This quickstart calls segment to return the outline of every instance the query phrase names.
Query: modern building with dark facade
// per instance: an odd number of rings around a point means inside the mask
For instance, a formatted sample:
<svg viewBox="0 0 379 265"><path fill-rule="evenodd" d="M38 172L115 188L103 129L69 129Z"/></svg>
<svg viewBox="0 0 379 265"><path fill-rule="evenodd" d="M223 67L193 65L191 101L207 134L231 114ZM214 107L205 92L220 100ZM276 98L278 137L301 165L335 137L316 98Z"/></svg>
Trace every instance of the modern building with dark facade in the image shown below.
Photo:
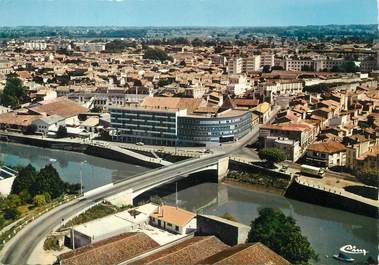
<svg viewBox="0 0 379 265"><path fill-rule="evenodd" d="M132 143L136 143L140 142L145 144L156 145L175 146L177 141L177 119L179 114L185 114L186 110L162 109L155 109L135 106L133 107L110 107L111 123L111 127L113 128L112 139L115 141Z"/></svg>
<svg viewBox="0 0 379 265"><path fill-rule="evenodd" d="M179 108L169 108L168 105L158 106L142 106L110 107L112 134L113 140L122 142L135 143L139 142L150 145L181 146L204 146L221 143L238 141L240 139L251 131L251 112L230 109L216 114L195 115L187 106L181 107L174 104L172 105Z"/></svg>
<svg viewBox="0 0 379 265"><path fill-rule="evenodd" d="M191 115L178 117L178 144L184 146L205 145L237 141L247 134L251 131L251 121L252 115L250 111L227 110L214 116Z"/></svg>

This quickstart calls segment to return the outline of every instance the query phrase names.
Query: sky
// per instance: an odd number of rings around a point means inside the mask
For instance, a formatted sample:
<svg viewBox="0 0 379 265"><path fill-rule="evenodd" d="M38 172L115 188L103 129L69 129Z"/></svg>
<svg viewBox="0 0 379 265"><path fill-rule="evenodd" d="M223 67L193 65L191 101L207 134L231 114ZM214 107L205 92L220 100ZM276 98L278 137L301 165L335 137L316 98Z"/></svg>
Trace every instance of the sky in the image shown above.
<svg viewBox="0 0 379 265"><path fill-rule="evenodd" d="M377 24L377 12L376 0L0 0L0 26L17 26L22 25L39 26L43 25L52 26L277 26L300 25L349 24Z"/></svg>

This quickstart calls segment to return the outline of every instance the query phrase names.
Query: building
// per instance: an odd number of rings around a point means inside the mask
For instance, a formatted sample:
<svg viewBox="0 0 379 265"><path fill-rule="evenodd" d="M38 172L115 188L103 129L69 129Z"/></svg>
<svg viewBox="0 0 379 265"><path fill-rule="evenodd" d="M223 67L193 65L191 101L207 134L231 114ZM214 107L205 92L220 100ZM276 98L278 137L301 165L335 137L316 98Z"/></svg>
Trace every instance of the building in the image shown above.
<svg viewBox="0 0 379 265"><path fill-rule="evenodd" d="M27 50L37 50L39 51L48 49L47 48L47 43L43 42L36 41L34 42L25 42L23 46L24 49Z"/></svg>
<svg viewBox="0 0 379 265"><path fill-rule="evenodd" d="M373 169L378 169L379 167L379 146L378 144L368 149L369 150L358 157L355 161L353 165L354 169L358 171L372 168Z"/></svg>
<svg viewBox="0 0 379 265"><path fill-rule="evenodd" d="M270 53L263 53L260 55L261 59L261 68L263 68L265 66L269 66L271 67L275 65L275 58L274 54Z"/></svg>
<svg viewBox="0 0 379 265"><path fill-rule="evenodd" d="M76 249L58 256L58 261L60 265L102 265L106 264L111 265L116 265L159 247L159 244L157 243L144 233L123 233L107 239L99 241L93 244Z"/></svg>
<svg viewBox="0 0 379 265"><path fill-rule="evenodd" d="M111 125L113 129L112 138L116 141L135 143L142 142L146 144L173 146L179 145L188 146L202 146L237 141L250 132L251 128L251 113L248 111L242 111L230 109L219 113L195 113L201 103L201 99L181 98L171 98L147 97L140 106L110 107L111 121Z"/></svg>
<svg viewBox="0 0 379 265"><path fill-rule="evenodd" d="M217 237L213 236L197 236L179 243L175 245L164 248L156 252L141 258L133 262L129 262L128 264L135 265L168 265L166 264L175 265L187 265L202 264L201 261L211 256L224 250L228 249L228 246L221 242Z"/></svg>
<svg viewBox="0 0 379 265"><path fill-rule="evenodd" d="M182 235L191 233L196 230L196 214L173 206L163 205L157 208L150 216L149 223L152 225L173 233L182 234Z"/></svg>
<svg viewBox="0 0 379 265"><path fill-rule="evenodd" d="M295 96L303 92L303 82L299 80L290 80L286 81L282 80L281 81L271 82L260 83L254 92L254 98L259 99L270 102L270 103L274 103L276 99L276 97L281 96L288 95Z"/></svg>
<svg viewBox="0 0 379 265"><path fill-rule="evenodd" d="M34 125L36 130L35 133L42 134L46 134L50 131L58 131L56 130L60 127L58 126L65 126L65 118L58 115L52 115L50 116L41 118L33 121L32 124L33 125Z"/></svg>
<svg viewBox="0 0 379 265"><path fill-rule="evenodd" d="M301 157L303 153L301 148L300 145L299 141L292 140L287 138L275 137L269 136L264 139L265 140L264 145L267 148L276 148L281 150L285 152L288 160L295 162Z"/></svg>
<svg viewBox="0 0 379 265"><path fill-rule="evenodd" d="M331 141L329 142L324 142L311 144L306 151L306 160L311 164L324 167L340 167L346 165L346 147L342 144L338 142Z"/></svg>
<svg viewBox="0 0 379 265"><path fill-rule="evenodd" d="M229 76L228 85L228 91L232 94L239 96L244 94L246 92L251 89L251 87L247 80L247 79L246 75L231 75Z"/></svg>
<svg viewBox="0 0 379 265"><path fill-rule="evenodd" d="M135 143L142 142L146 144L158 145L175 146L177 142L177 121L179 116L185 116L187 112L191 112L198 107L201 101L200 99L182 98L147 97L146 97L141 105L133 105L122 107L110 107L111 121L111 125L114 130L112 137L114 141Z"/></svg>
<svg viewBox="0 0 379 265"><path fill-rule="evenodd" d="M65 124L70 126L74 126L79 125L78 115L82 113L88 112L88 109L75 102L62 97L51 100L43 101L33 105L27 108L29 113L36 115L48 116L57 115L63 117L65 120Z"/></svg>
<svg viewBox="0 0 379 265"><path fill-rule="evenodd" d="M250 264L255 265L291 265L288 261L270 249L261 243L256 243L252 244L242 244L220 252L201 261L197 264L230 265Z"/></svg>
<svg viewBox="0 0 379 265"><path fill-rule="evenodd" d="M225 219L217 216L211 215L197 215L197 235L214 235L218 237L222 241L226 244L232 246L240 244L246 242L250 228L250 227L243 224Z"/></svg>
<svg viewBox="0 0 379 265"><path fill-rule="evenodd" d="M105 44L103 43L95 43L86 42L82 43L75 43L75 45L80 51L85 52L100 52L105 50Z"/></svg>
<svg viewBox="0 0 379 265"><path fill-rule="evenodd" d="M271 108L271 104L267 102L263 102L255 107L252 111L252 113L257 115L259 118L259 123L262 124L266 124L269 120L271 117L271 112L272 114Z"/></svg>
<svg viewBox="0 0 379 265"><path fill-rule="evenodd" d="M228 74L230 75L234 75L241 74L243 70L243 58L232 58L228 60L228 65L227 70L228 68Z"/></svg>
<svg viewBox="0 0 379 265"><path fill-rule="evenodd" d="M82 224L74 226L71 230L71 243L74 248L78 248L98 242L118 235L123 233L127 233L136 231L137 229L141 229L148 225L149 219L149 215L156 210L157 206L152 204L147 204L141 211L137 208L134 210L127 210L111 215Z"/></svg>
<svg viewBox="0 0 379 265"><path fill-rule="evenodd" d="M217 145L221 143L238 141L250 132L252 127L252 115L250 111L243 111L230 109L219 113L215 115L194 115L178 116L178 144L185 146L196 146Z"/></svg>
<svg viewBox="0 0 379 265"><path fill-rule="evenodd" d="M30 115L24 110L19 110L21 111L17 111L0 114L0 129L7 130L22 132L26 132L30 126L31 126L33 121L37 120L43 117L42 115Z"/></svg>
<svg viewBox="0 0 379 265"><path fill-rule="evenodd" d="M379 70L379 43L377 43L373 48L373 49L376 53L376 69Z"/></svg>
<svg viewBox="0 0 379 265"><path fill-rule="evenodd" d="M350 168L351 169L356 169L357 159L360 157L365 153L369 151L371 146L370 140L365 137L364 135L357 134L348 137L344 137L343 142L346 146L346 166Z"/></svg>
<svg viewBox="0 0 379 265"><path fill-rule="evenodd" d="M315 61L312 59L294 59L288 58L286 59L285 60L285 70L288 71L302 71L306 68L312 71L315 71L316 67L315 65Z"/></svg>
<svg viewBox="0 0 379 265"><path fill-rule="evenodd" d="M12 73L10 72L12 71L10 62L8 60L2 59L0 57L0 80L5 78L8 74Z"/></svg>
<svg viewBox="0 0 379 265"><path fill-rule="evenodd" d="M284 138L292 140L299 142L302 154L309 144L313 143L315 139L317 134L316 134L313 126L309 124L301 123L281 123L283 124L266 125L261 127L259 133L260 138L264 139L270 136L275 137Z"/></svg>
<svg viewBox="0 0 379 265"><path fill-rule="evenodd" d="M221 66L224 66L227 62L227 60L225 56L217 54L213 54L211 58L213 64Z"/></svg>
<svg viewBox="0 0 379 265"><path fill-rule="evenodd" d="M93 133L97 133L99 129L100 123L100 118L95 116L91 116L93 117L90 117L81 123L80 128L84 130L86 132Z"/></svg>
<svg viewBox="0 0 379 265"><path fill-rule="evenodd" d="M141 142L145 144L156 145L175 146L177 142L177 122L179 115L185 115L187 110L153 108L137 106L130 106L128 107L110 107L111 121L111 126L114 130L112 137L113 141L136 143Z"/></svg>
<svg viewBox="0 0 379 265"><path fill-rule="evenodd" d="M259 55L251 55L251 56L244 58L243 59L243 63L242 72L248 74L259 71L261 67L261 56Z"/></svg>

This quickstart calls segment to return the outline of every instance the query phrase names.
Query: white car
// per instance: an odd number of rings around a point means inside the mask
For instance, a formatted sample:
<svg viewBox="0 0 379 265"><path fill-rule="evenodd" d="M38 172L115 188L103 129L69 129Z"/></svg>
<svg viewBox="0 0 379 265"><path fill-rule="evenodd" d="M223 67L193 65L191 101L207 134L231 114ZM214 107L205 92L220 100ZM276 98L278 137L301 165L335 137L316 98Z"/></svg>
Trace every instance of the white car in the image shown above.
<svg viewBox="0 0 379 265"><path fill-rule="evenodd" d="M137 142L136 145L141 146L145 145L144 144L143 142Z"/></svg>

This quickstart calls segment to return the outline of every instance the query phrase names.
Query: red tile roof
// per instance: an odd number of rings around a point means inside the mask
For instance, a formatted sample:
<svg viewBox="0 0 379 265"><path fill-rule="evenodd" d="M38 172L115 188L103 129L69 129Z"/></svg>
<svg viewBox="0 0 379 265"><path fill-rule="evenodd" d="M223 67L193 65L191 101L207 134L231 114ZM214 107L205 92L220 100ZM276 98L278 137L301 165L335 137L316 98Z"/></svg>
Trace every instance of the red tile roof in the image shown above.
<svg viewBox="0 0 379 265"><path fill-rule="evenodd" d="M324 142L312 144L307 148L307 151L311 151L315 152L326 153L332 154L335 153L346 151L346 147L342 144L338 142L334 141L330 141L328 142Z"/></svg>
<svg viewBox="0 0 379 265"><path fill-rule="evenodd" d="M199 262L198 264L236 265L245 264L273 265L289 265L290 263L282 257L261 243L257 243L253 244L243 244L227 249Z"/></svg>
<svg viewBox="0 0 379 265"><path fill-rule="evenodd" d="M28 109L36 113L50 116L53 115L58 115L65 118L68 118L76 116L81 113L87 112L89 110L76 102L75 102L62 97L63 98L58 98L54 100L50 101L39 102L39 105L30 108Z"/></svg>
<svg viewBox="0 0 379 265"><path fill-rule="evenodd" d="M124 261L128 260L157 247L160 245L154 241L144 233L125 233L95 243L93 244L82 247L70 252L62 254L58 257L61 265L109 265L118 264Z"/></svg>
<svg viewBox="0 0 379 265"><path fill-rule="evenodd" d="M214 236L198 236L180 243L134 262L130 264L135 265L150 265L154 264L156 265L161 264L182 265L195 264L202 260L207 258L215 254L228 248L229 247Z"/></svg>

